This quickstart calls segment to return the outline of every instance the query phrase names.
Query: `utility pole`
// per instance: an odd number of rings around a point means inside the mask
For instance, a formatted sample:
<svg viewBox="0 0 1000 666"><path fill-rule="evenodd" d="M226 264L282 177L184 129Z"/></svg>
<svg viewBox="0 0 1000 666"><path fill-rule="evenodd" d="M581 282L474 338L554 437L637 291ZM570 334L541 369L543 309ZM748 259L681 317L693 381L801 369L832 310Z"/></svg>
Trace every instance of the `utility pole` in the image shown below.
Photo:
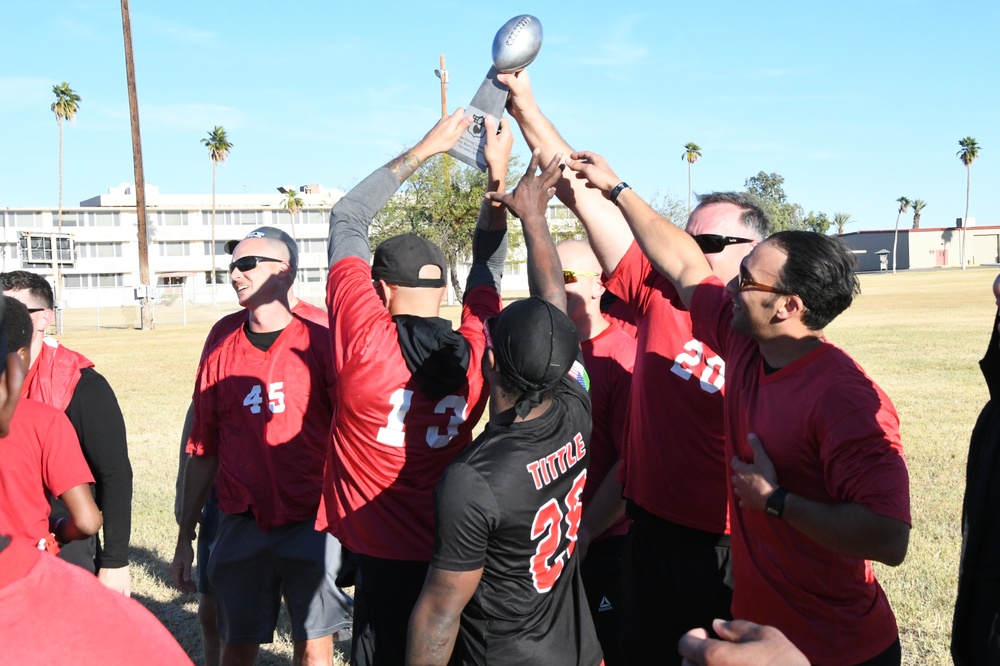
<svg viewBox="0 0 1000 666"><path fill-rule="evenodd" d="M435 69L435 75L440 79L441 97L441 111L442 117L448 116L447 97L447 85L449 81L449 74L445 67L445 58L444 54L440 54L440 69Z"/></svg>
<svg viewBox="0 0 1000 666"><path fill-rule="evenodd" d="M138 294L141 298L142 330L152 330L154 326L152 304L150 296L146 207L138 105L135 78L129 7L128 0L121 0L121 6L131 127L131 133L134 164L140 282L141 286Z"/></svg>

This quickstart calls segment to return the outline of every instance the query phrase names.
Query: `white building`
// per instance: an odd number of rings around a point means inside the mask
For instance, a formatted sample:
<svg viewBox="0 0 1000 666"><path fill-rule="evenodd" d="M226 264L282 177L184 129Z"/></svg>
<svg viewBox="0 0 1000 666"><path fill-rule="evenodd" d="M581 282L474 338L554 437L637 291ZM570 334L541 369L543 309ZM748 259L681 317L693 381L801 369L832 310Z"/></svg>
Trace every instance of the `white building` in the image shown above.
<svg viewBox="0 0 1000 666"><path fill-rule="evenodd" d="M305 206L293 217L286 209L284 194L220 194L216 195L215 233L215 295L212 286L212 194L161 195L156 186L146 185L146 195L149 274L158 302L182 298L192 303L235 302L227 270L230 259L222 247L229 239L242 239L253 227L264 225L280 227L295 238L299 247L299 264L296 291L299 296L320 306L325 300L329 211L344 193L314 185L302 186L298 194ZM27 270L43 275L54 285L57 271L53 263L53 243L57 249L61 289L56 290L64 308L112 307L134 304L139 285L138 232L134 185L122 184L73 208L62 209L62 233L58 233L58 209L0 208L0 271ZM508 293L528 290L522 250L514 250L505 271L503 290ZM564 206L553 201L548 208L555 227L573 226L574 221ZM464 283L467 266L460 266L460 283Z"/></svg>

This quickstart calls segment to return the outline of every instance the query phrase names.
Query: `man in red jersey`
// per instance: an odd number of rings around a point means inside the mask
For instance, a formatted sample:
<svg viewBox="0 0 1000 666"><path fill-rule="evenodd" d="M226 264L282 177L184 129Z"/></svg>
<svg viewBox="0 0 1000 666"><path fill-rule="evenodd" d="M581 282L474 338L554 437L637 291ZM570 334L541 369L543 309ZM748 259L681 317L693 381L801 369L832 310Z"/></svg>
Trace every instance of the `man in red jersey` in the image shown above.
<svg viewBox="0 0 1000 666"><path fill-rule="evenodd" d="M0 444L0 521L4 526L3 533L40 549L58 554L60 545L91 537L101 528L102 517L91 493L92 476L70 422L64 413L40 401L22 397L17 404L17 418L9 421L9 431ZM28 369L33 326L28 310L20 301L8 296L0 298L5 304L4 336L11 351L10 356L18 364L12 376L23 377ZM50 516L49 497L58 497L66 508L66 516Z"/></svg>
<svg viewBox="0 0 1000 666"><path fill-rule="evenodd" d="M610 199L616 191L615 204L658 272L670 279L684 305L690 309L694 333L718 351L730 366L725 406L726 448L732 471L730 490L734 590L733 615L777 628L816 665L898 665L901 659L897 625L887 598L874 577L870 559L896 567L906 556L910 526L908 474L900 440L898 417L890 400L846 353L827 341L822 329L850 305L860 289L852 255L839 240L812 232L782 230L755 247L740 265L740 275L723 286L693 239L666 221L621 181L599 155L575 152L567 165Z"/></svg>
<svg viewBox="0 0 1000 666"><path fill-rule="evenodd" d="M352 664L403 664L409 615L423 584L434 543L433 490L447 465L472 441L472 430L484 411L487 396L480 367L484 347L482 321L500 310L499 286L506 253L506 212L501 205L484 201L473 240L473 260L464 295L461 324L456 332L439 314L446 283L446 259L438 246L411 233L391 238L377 246L371 266L367 228L377 213L423 161L452 147L471 122L460 110L442 119L414 147L364 179L333 207L330 228L330 269L327 298L337 383L337 408L318 524L331 530L359 559ZM487 119L488 190L503 190L512 138L506 122Z"/></svg>
<svg viewBox="0 0 1000 666"><path fill-rule="evenodd" d="M573 174L565 171L555 193L585 225L590 243L604 272L604 287L626 302L638 326L636 359L628 408L624 452L619 478L623 483L627 514L632 520L624 547L621 616L624 661L630 664L663 664L666 644L672 648L692 626L707 626L716 617L728 618L732 592L726 493L727 474L722 413L725 365L720 357L693 334L690 319L672 285L652 267L612 203ZM768 233L769 223L760 208L747 197L728 192L705 196L688 221L687 230L700 244L715 273L724 281L735 275L741 258ZM498 76L512 91L509 108L531 148L541 148L543 161L558 153L568 156L572 150L537 106L526 71Z"/></svg>
<svg viewBox="0 0 1000 666"><path fill-rule="evenodd" d="M64 412L69 419L94 478L93 494L103 517L103 541L96 536L72 542L59 551L61 558L97 574L102 583L126 596L130 595L129 544L131 529L132 471L128 455L126 426L115 393L105 378L96 371L91 361L45 334L55 318L52 287L43 276L26 271L11 271L0 274L4 295L13 297L27 305L33 324L30 366L22 391L24 396L50 405ZM51 498L51 508L54 518L67 517L67 508L59 498Z"/></svg>
<svg viewBox="0 0 1000 666"><path fill-rule="evenodd" d="M215 482L220 513L215 540L208 561L208 578L217 603L224 663L254 663L260 643L272 641L281 597L285 598L291 620L296 664L328 664L332 658L332 635L350 625L349 603L333 583L340 560L340 545L330 536L312 528L320 496L327 437L332 416L333 381L327 328L291 313L287 297L296 273L298 256L294 240L278 229L263 226L252 232L234 248L230 280L245 311L243 325L218 340L202 361L194 401L194 422L189 442L177 548L172 568L176 586L193 593L191 540L202 508Z"/></svg>
<svg viewBox="0 0 1000 666"><path fill-rule="evenodd" d="M197 585L199 595L198 614L203 643L203 653L206 666L219 666L222 646L218 632L217 608L208 578L207 565L218 518L218 501L213 490L200 516L196 550L199 563ZM243 325L246 317L245 312L241 309L221 318L211 329L205 341L198 367L198 375L209 352L220 341ZM194 401L191 402L182 429L175 498L175 517L179 526L181 519L181 505L183 497L183 484L186 465L188 460L187 445L194 421ZM288 303L291 313L326 327L327 315L325 310L297 298L292 287L288 293ZM229 240L225 245L225 251L231 255L241 240ZM274 229L267 227L251 231L246 238L254 237L260 234L262 229ZM297 256L297 243L294 250Z"/></svg>
<svg viewBox="0 0 1000 666"><path fill-rule="evenodd" d="M620 615L623 547L630 522L626 516L621 484L617 478L621 462L628 401L636 350L635 339L601 313L601 302L605 289L601 280L601 267L587 241L571 240L558 244L557 249L561 263L567 301L567 312L577 329L585 367L590 380L593 426L589 447L590 457L587 481L582 497L584 509L578 537L582 560L581 573L591 612L607 666L622 664Z"/></svg>

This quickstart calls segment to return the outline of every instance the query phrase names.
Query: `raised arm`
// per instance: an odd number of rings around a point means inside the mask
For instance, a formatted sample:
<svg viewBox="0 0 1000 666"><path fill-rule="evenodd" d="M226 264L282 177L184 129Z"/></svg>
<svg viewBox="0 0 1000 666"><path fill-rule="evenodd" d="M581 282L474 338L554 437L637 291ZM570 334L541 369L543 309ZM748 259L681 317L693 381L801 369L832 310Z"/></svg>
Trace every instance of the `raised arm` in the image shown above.
<svg viewBox="0 0 1000 666"><path fill-rule="evenodd" d="M376 214L398 189L421 164L434 155L448 151L472 122L472 118L463 118L464 108L459 108L450 116L442 117L415 146L372 173L337 202L331 212L328 248L328 259L331 266L341 259L352 256L369 259L368 227Z"/></svg>
<svg viewBox="0 0 1000 666"><path fill-rule="evenodd" d="M612 273L632 243L632 234L620 212L600 192L586 187L584 182L567 173L556 183L556 195L580 220L586 229L590 243L605 273ZM542 113L534 97L527 69L515 73L498 75L498 80L510 88L511 94L508 105L511 116L516 120L527 143L532 150L540 149L540 164L546 164L557 154L569 156L573 151L548 119Z"/></svg>
<svg viewBox="0 0 1000 666"><path fill-rule="evenodd" d="M502 203L484 197L473 236L472 263L466 285L466 294L475 287L486 284L492 285L499 292L507 251L507 211ZM486 143L484 154L487 164L487 183L486 192L503 192L506 188L507 172L513 137L508 120L502 119L498 122L490 116L485 118L486 134Z"/></svg>
<svg viewBox="0 0 1000 666"><path fill-rule="evenodd" d="M623 182L612 170L603 157L591 152L574 152L566 165L584 179L589 187L609 200L614 192L616 206L620 210L644 253L656 269L674 284L685 305L689 307L695 289L701 282L712 274L711 268L695 241L687 233L664 218L655 211L629 187L618 188Z"/></svg>
<svg viewBox="0 0 1000 666"><path fill-rule="evenodd" d="M525 174L511 193L492 193L488 195L492 200L502 202L510 212L521 220L527 253L529 293L538 296L566 312L567 304L561 262L548 229L545 214L548 202L554 194L554 187L561 174L560 155L554 155L542 172L538 173L540 151L535 150Z"/></svg>

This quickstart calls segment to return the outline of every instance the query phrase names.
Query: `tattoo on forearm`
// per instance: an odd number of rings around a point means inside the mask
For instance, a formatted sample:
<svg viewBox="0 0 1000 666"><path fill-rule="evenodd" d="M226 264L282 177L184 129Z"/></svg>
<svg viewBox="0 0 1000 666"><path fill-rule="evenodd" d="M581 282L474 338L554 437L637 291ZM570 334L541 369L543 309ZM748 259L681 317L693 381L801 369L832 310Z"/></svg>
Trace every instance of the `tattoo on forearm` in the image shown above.
<svg viewBox="0 0 1000 666"><path fill-rule="evenodd" d="M419 166L420 162L418 158L410 152L406 152L385 165L393 174L399 184L405 182L415 171Z"/></svg>

